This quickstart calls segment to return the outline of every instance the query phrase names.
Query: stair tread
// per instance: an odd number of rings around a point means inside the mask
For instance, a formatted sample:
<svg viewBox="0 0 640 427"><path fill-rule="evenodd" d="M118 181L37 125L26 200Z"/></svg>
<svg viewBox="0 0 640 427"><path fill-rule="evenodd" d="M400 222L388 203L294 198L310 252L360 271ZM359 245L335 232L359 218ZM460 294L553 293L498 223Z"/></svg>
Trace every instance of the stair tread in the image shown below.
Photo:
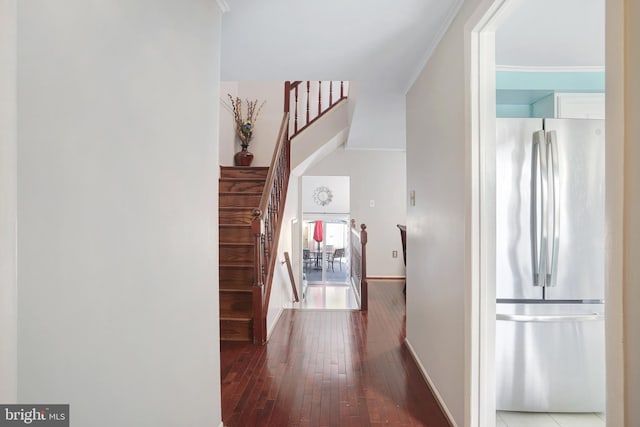
<svg viewBox="0 0 640 427"><path fill-rule="evenodd" d="M249 317L222 317L222 316L218 319L221 321L236 321L251 322L253 318Z"/></svg>
<svg viewBox="0 0 640 427"><path fill-rule="evenodd" d="M251 196L262 195L262 192L257 192L237 191L222 191L218 193L220 194L218 195L236 195Z"/></svg>
<svg viewBox="0 0 640 427"><path fill-rule="evenodd" d="M220 222L219 227L236 227L251 228L251 224L241 224L225 223L221 223Z"/></svg>
<svg viewBox="0 0 640 427"><path fill-rule="evenodd" d="M267 178L257 177L221 177L220 176L219 181L225 181L242 182L246 181L253 182L265 182Z"/></svg>
<svg viewBox="0 0 640 427"><path fill-rule="evenodd" d="M219 263L219 267L253 267L255 266L251 263L243 263L237 262L239 263L228 264L230 263Z"/></svg>
<svg viewBox="0 0 640 427"><path fill-rule="evenodd" d="M219 290L221 292L225 292L230 293L234 292L247 293L251 293L252 291L252 289L240 288L232 288L220 287ZM251 286L253 285L249 285L247 286Z"/></svg>
<svg viewBox="0 0 640 427"><path fill-rule="evenodd" d="M267 170L270 168L267 166L220 166L221 169L226 170Z"/></svg>

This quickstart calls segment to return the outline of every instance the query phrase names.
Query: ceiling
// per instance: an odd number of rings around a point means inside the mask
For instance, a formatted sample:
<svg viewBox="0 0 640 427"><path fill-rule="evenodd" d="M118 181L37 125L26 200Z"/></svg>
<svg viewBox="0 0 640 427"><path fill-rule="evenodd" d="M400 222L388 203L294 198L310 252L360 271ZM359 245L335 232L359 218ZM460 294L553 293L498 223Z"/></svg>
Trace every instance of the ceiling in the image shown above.
<svg viewBox="0 0 640 427"><path fill-rule="evenodd" d="M605 59L605 0L521 0L496 32L496 63L503 66L568 68L581 67L604 67Z"/></svg>
<svg viewBox="0 0 640 427"><path fill-rule="evenodd" d="M222 35L222 80L345 80L374 81L385 86L404 91L422 66L457 10L461 0L396 0L392 2L379 0L227 0L231 11L223 16Z"/></svg>
<svg viewBox="0 0 640 427"><path fill-rule="evenodd" d="M351 97L357 99L347 142L348 148L405 150L405 133L404 96L458 10L463 0L396 0L392 2L379 0L227 0L230 11L222 17L222 45L221 74L222 80L234 81L251 80L351 80Z"/></svg>
<svg viewBox="0 0 640 427"><path fill-rule="evenodd" d="M222 17L222 41L221 78L226 81L261 80L351 80L357 88L357 106L353 118L348 144L351 148L392 149L404 150L405 146L405 95L460 7L462 0L396 0L392 2L377 0L217 0L230 8ZM591 67L604 65L604 0L520 0L520 4L506 20L496 34L496 61L498 65L522 67Z"/></svg>

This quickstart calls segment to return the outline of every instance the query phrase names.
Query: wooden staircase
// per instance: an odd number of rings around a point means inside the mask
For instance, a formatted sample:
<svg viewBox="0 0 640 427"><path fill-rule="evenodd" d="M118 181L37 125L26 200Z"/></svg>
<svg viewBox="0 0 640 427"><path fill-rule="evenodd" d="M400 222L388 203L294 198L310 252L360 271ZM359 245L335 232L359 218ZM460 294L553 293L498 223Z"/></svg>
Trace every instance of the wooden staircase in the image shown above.
<svg viewBox="0 0 640 427"><path fill-rule="evenodd" d="M219 184L219 267L220 339L227 341L253 341L253 286L255 282L255 238L252 233L251 225L254 211L259 205L265 186L265 181L269 171L268 167L223 167L221 169Z"/></svg>
<svg viewBox="0 0 640 427"><path fill-rule="evenodd" d="M292 123L295 131L300 132L338 103L346 98L344 81L339 83L339 93L334 94L334 86L332 82L324 85L319 81L316 90L315 82L306 82L306 98L299 95L302 82L285 82L285 109L269 167L221 167L219 186L219 272L220 338L226 341L251 341L255 344L265 344L267 340L267 318L272 285L278 253L278 247L291 169L290 107L293 103L296 113ZM310 113L312 91L317 100L317 115ZM297 113L306 110L305 120L299 120ZM302 98L306 99L306 105L300 105Z"/></svg>

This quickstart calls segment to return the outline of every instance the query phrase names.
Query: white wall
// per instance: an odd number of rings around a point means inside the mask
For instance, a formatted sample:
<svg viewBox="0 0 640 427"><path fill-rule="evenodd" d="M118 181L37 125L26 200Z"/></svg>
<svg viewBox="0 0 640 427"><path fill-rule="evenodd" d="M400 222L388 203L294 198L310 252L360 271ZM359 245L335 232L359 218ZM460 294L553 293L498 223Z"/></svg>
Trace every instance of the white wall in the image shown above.
<svg viewBox="0 0 640 427"><path fill-rule="evenodd" d="M624 272L623 293L624 297L625 359L625 425L630 426L640 425L640 405L638 405L640 394L640 324L640 266L638 262L640 258L640 167L640 121L640 83L637 77L640 73L640 52L637 47L640 42L640 29L637 24L640 20L640 4L636 1L626 1L624 15L626 36L624 54L625 66L624 75L625 126L624 133L624 252Z"/></svg>
<svg viewBox="0 0 640 427"><path fill-rule="evenodd" d="M233 155L241 149L240 141L235 132L235 125L233 113L227 93L240 97L243 102L243 111L246 116L246 99L253 100L258 100L258 107L262 101L266 102L258 117L255 126L254 136L249 146L248 150L254 154L253 166L269 166L272 159L273 153L283 116L284 106L284 81L242 81L240 82L225 82L221 83L220 99L222 106L221 110L220 149L220 165L233 166Z"/></svg>
<svg viewBox="0 0 640 427"><path fill-rule="evenodd" d="M465 67L464 26L479 1L466 1L407 95L407 190L416 190L416 204L407 208L407 340L412 346L446 407L457 425L464 426L465 372L465 264L465 195L468 183L465 177L468 164L465 154Z"/></svg>
<svg viewBox="0 0 640 427"><path fill-rule="evenodd" d="M357 101L353 114L352 126L348 143L348 148L367 149L405 150L406 145L406 127L405 98L403 93L393 88L387 88L380 86L379 81L367 83L360 82L357 87Z"/></svg>
<svg viewBox="0 0 640 427"><path fill-rule="evenodd" d="M319 213L326 214L330 213L347 214L350 212L350 178L347 176L313 176L307 175L302 177L301 205L303 214L308 213ZM326 199L327 205L318 204L314 198L317 189L323 187L329 189L331 196L331 200Z"/></svg>
<svg viewBox="0 0 640 427"><path fill-rule="evenodd" d="M0 402L11 403L16 402L17 384L17 289L16 266L16 227L17 223L16 200L16 31L16 0L0 0L0 379Z"/></svg>
<svg viewBox="0 0 640 427"><path fill-rule="evenodd" d="M367 276L372 277L403 277L405 271L402 255L402 246L397 224L404 224L406 220L406 157L404 151L349 150L340 147L306 170L305 175L350 176L350 205L351 217L357 220L358 227L362 222L367 225L368 236L367 255ZM394 250L398 252L398 258L391 258ZM376 204L370 208L371 199Z"/></svg>
<svg viewBox="0 0 640 427"><path fill-rule="evenodd" d="M299 233L299 228L291 222L298 219L297 213L298 201L298 178L292 175L289 184L280 237L278 251L278 259L276 263L270 298L267 320L267 327L268 335L270 335L278 320L283 308L292 308L293 295L286 265L280 262L285 260L284 256L284 252L288 252L290 256L294 275L299 296L301 297L301 283L299 282L300 272L300 266L299 257L295 256L296 252L294 242L292 237L294 232Z"/></svg>
<svg viewBox="0 0 640 427"><path fill-rule="evenodd" d="M291 167L301 176L310 165L323 158L331 152L337 147L345 143L350 130L349 126L350 122L350 110L353 104L353 100L350 97L330 110L319 120L312 125L308 127L292 140L291 151Z"/></svg>
<svg viewBox="0 0 640 427"><path fill-rule="evenodd" d="M23 402L65 402L70 404L73 426L217 426L221 422L217 261L217 166L220 12L215 2L208 0L66 0L59 2L20 0L18 7L18 268L19 288L18 399Z"/></svg>
<svg viewBox="0 0 640 427"><path fill-rule="evenodd" d="M220 93L219 97L220 113L219 140L219 164L225 166L234 166L234 154L242 149L236 134L233 111L228 96L229 93L234 98L238 96L239 88L239 82L230 82L226 81L220 83Z"/></svg>

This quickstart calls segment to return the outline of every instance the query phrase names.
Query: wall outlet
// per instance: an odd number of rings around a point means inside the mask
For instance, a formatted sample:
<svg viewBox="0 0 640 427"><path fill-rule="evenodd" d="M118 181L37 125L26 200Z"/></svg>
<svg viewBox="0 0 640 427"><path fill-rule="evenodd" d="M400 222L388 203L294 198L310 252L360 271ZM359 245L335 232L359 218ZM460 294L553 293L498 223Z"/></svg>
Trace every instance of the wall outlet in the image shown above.
<svg viewBox="0 0 640 427"><path fill-rule="evenodd" d="M392 253L392 258L397 258L398 256L398 252L397 250L393 250Z"/></svg>

